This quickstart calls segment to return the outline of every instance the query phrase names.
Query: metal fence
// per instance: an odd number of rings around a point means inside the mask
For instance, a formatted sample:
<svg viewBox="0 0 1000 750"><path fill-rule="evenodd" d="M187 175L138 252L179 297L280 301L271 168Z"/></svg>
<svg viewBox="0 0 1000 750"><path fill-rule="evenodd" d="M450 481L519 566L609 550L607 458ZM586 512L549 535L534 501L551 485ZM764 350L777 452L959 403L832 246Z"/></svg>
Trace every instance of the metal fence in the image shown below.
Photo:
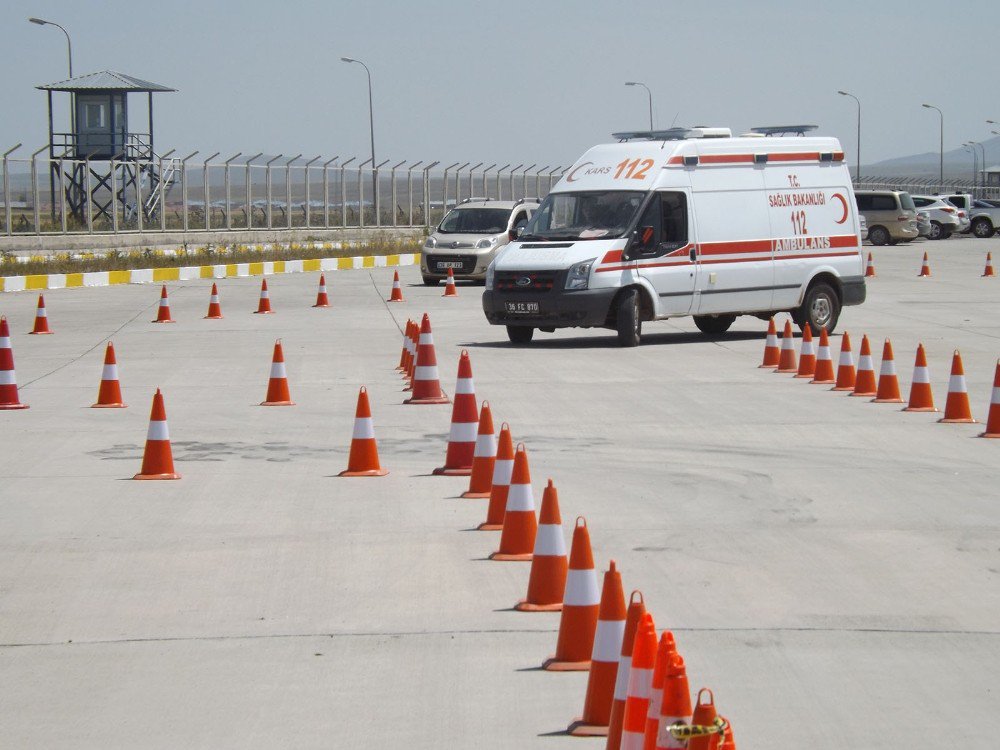
<svg viewBox="0 0 1000 750"><path fill-rule="evenodd" d="M854 183L854 189L877 190L899 190L918 195L930 195L947 194L959 192L972 194L977 198L1000 200L1000 185L983 186L970 180L953 180L942 184L938 178L923 178L888 176L862 176L861 180Z"/></svg>

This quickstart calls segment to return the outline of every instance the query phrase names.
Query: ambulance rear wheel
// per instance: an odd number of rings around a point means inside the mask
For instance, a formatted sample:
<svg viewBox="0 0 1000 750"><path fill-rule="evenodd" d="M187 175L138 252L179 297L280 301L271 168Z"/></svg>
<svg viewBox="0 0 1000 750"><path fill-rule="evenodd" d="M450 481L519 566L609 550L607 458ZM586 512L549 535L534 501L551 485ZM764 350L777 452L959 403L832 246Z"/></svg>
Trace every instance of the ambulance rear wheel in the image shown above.
<svg viewBox="0 0 1000 750"><path fill-rule="evenodd" d="M816 283L807 291L801 307L793 311L792 317L802 330L809 324L814 335L819 335L822 329L826 328L828 334L832 334L838 321L841 308L840 300L835 290L829 285L825 283Z"/></svg>
<svg viewBox="0 0 1000 750"><path fill-rule="evenodd" d="M509 339L514 345L525 345L531 342L534 332L534 328L530 326L520 326L508 325L506 328Z"/></svg>
<svg viewBox="0 0 1000 750"><path fill-rule="evenodd" d="M641 321L639 291L635 287L624 290L618 297L616 321L617 336L619 345L625 347L633 347L639 345L641 337Z"/></svg>
<svg viewBox="0 0 1000 750"><path fill-rule="evenodd" d="M705 315L703 316L694 316L694 322L698 329L706 334L713 335L717 335L725 333L735 321L736 315Z"/></svg>

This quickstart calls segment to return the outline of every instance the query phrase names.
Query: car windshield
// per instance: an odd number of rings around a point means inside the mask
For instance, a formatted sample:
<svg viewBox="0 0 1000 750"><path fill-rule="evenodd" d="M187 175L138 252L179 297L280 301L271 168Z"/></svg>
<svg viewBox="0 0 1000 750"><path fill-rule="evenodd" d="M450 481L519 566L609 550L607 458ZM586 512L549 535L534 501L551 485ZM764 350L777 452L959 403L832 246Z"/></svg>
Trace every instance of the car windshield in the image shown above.
<svg viewBox="0 0 1000 750"><path fill-rule="evenodd" d="M521 239L554 240L581 240L617 238L623 235L631 223L642 202L644 193L639 191L588 191L589 192L553 193L546 197L521 235Z"/></svg>
<svg viewBox="0 0 1000 750"><path fill-rule="evenodd" d="M437 232L446 233L494 234L505 231L510 213L510 209L488 208L458 208L452 210L444 219L438 228Z"/></svg>
<svg viewBox="0 0 1000 750"><path fill-rule="evenodd" d="M915 210L915 206L912 198L910 194L904 192L899 195L900 203L903 210Z"/></svg>

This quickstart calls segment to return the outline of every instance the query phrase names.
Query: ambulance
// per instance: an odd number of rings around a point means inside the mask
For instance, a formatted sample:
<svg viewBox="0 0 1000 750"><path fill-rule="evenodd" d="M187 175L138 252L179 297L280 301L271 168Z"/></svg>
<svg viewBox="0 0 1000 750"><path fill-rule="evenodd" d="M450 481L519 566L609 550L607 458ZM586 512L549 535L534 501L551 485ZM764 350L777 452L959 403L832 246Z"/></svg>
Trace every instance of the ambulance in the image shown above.
<svg viewBox="0 0 1000 750"><path fill-rule="evenodd" d="M863 304L866 296L859 218L841 143L835 138L808 135L816 126L761 127L736 138L728 128L681 128L613 134L620 142L592 147L564 174L519 234L488 267L482 304L489 323L505 326L513 344L528 344L537 330L547 332L569 327L614 329L621 346L639 345L643 322L690 315L702 333L722 335L741 314L764 318L787 311L799 326L833 332L843 306Z"/></svg>

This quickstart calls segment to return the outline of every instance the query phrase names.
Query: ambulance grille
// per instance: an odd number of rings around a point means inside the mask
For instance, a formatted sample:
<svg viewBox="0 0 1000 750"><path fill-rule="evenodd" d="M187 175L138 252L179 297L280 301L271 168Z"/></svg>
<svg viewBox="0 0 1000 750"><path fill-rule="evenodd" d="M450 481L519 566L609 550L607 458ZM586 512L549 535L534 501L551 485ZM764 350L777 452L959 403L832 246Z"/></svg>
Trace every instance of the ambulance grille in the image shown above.
<svg viewBox="0 0 1000 750"><path fill-rule="evenodd" d="M498 271L494 281L495 289L499 291L531 293L547 292L553 289L556 282L557 272L551 271Z"/></svg>

